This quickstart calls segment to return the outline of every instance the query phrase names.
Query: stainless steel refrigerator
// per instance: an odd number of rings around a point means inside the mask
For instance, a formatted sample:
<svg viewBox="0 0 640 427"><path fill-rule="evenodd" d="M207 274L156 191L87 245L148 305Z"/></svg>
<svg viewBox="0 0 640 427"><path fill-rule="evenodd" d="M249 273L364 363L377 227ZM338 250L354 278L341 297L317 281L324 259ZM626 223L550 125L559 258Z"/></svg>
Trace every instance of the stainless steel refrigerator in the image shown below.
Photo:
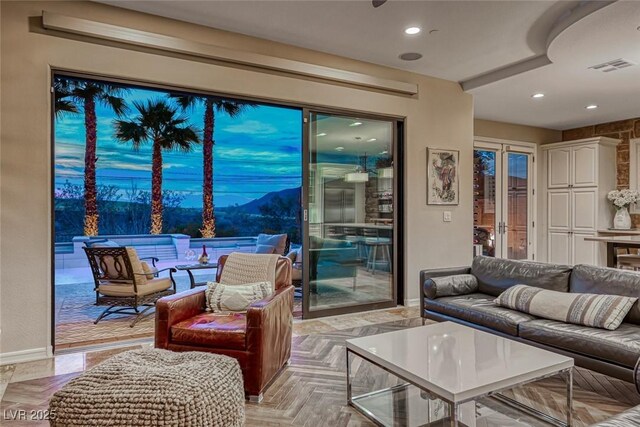
<svg viewBox="0 0 640 427"><path fill-rule="evenodd" d="M354 223L356 220L356 184L345 182L344 179L325 179L324 186L324 223Z"/></svg>

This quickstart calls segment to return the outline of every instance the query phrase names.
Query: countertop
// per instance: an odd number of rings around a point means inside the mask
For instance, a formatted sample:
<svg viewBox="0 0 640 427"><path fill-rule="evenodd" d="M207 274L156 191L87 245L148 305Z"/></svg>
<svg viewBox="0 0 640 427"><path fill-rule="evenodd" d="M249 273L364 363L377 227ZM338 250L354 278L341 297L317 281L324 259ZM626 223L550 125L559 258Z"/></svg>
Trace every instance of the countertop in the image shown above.
<svg viewBox="0 0 640 427"><path fill-rule="evenodd" d="M615 229L601 229L597 230L597 233L601 234L620 235L640 235L640 229L636 228L632 228L634 229L625 230Z"/></svg>
<svg viewBox="0 0 640 427"><path fill-rule="evenodd" d="M609 243L615 243L636 244L640 245L640 235L612 235L608 236L590 236L584 237L584 241L591 241Z"/></svg>

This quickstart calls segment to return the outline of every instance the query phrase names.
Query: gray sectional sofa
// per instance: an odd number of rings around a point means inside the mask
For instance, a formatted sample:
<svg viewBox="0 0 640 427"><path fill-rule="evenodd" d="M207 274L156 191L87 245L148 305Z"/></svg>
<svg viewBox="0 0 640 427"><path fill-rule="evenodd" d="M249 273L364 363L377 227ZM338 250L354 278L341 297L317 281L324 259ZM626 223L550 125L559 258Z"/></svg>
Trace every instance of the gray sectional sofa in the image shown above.
<svg viewBox="0 0 640 427"><path fill-rule="evenodd" d="M521 284L564 292L606 294L640 297L640 273L585 265L569 266L499 259L487 257L476 257L470 267L451 268L421 271L421 315L425 318L441 321L453 321L566 355L575 359L576 365L631 382L634 380L634 368L640 356L640 302L636 302L618 329L612 331L539 318L529 314L497 306L493 301L501 292L514 285ZM477 286L464 281L438 281L440 286L432 278L457 275L472 274L477 278Z"/></svg>

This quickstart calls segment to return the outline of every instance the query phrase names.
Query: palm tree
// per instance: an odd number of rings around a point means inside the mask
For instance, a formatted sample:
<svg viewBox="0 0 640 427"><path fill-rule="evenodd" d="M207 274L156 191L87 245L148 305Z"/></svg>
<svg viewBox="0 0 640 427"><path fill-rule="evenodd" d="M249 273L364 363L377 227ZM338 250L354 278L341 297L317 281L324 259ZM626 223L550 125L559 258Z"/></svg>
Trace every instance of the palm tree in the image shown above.
<svg viewBox="0 0 640 427"><path fill-rule="evenodd" d="M184 152L190 152L195 144L199 143L198 131L186 123L188 118L177 115L177 109L170 106L164 100L159 99L155 100L149 100L145 103L141 102L134 102L133 104L139 115L130 121L120 120L115 120L116 138L123 143L131 142L133 149L137 151L142 144L152 142L152 179L151 202L151 234L158 234L162 232L163 215L162 188L163 150L178 150Z"/></svg>
<svg viewBox="0 0 640 427"><path fill-rule="evenodd" d="M128 90L112 84L58 77L54 83L55 99L55 112L57 116L66 112L78 111L78 106L82 106L84 111L85 133L84 201L85 205L84 230L84 235L90 236L97 235L99 231L98 224L99 217L97 203L96 169L97 131L96 104L100 104L112 110L119 117L127 111L126 101L121 97Z"/></svg>
<svg viewBox="0 0 640 427"><path fill-rule="evenodd" d="M203 142L203 201L202 224L201 233L203 238L211 238L215 237L215 222L213 190L213 159L215 142L213 137L215 126L215 116L216 112L223 112L232 117L236 117L248 108L257 106L257 104L248 102L242 102L210 96L197 96L181 94L170 94L170 98L174 98L183 111L191 110L199 103L203 103L205 108L204 115Z"/></svg>
<svg viewBox="0 0 640 427"><path fill-rule="evenodd" d="M56 120L61 119L65 114L70 113L74 114L79 112L77 105L71 97L68 86L65 82L57 78L54 82L54 113Z"/></svg>

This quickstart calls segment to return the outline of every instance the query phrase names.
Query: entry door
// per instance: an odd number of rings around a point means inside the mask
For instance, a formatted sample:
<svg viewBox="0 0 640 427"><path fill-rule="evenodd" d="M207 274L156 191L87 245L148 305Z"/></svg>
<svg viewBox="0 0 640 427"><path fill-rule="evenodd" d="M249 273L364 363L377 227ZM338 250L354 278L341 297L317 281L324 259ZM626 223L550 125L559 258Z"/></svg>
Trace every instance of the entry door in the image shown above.
<svg viewBox="0 0 640 427"><path fill-rule="evenodd" d="M503 185L502 194L503 202L502 239L502 256L505 258L519 260L534 259L532 206L533 202L532 175L533 153L525 151L520 147L516 148L507 145L503 153Z"/></svg>
<svg viewBox="0 0 640 427"><path fill-rule="evenodd" d="M474 253L508 259L535 259L534 220L533 216L534 208L534 181L533 164L534 148L487 142L476 142L474 153Z"/></svg>

